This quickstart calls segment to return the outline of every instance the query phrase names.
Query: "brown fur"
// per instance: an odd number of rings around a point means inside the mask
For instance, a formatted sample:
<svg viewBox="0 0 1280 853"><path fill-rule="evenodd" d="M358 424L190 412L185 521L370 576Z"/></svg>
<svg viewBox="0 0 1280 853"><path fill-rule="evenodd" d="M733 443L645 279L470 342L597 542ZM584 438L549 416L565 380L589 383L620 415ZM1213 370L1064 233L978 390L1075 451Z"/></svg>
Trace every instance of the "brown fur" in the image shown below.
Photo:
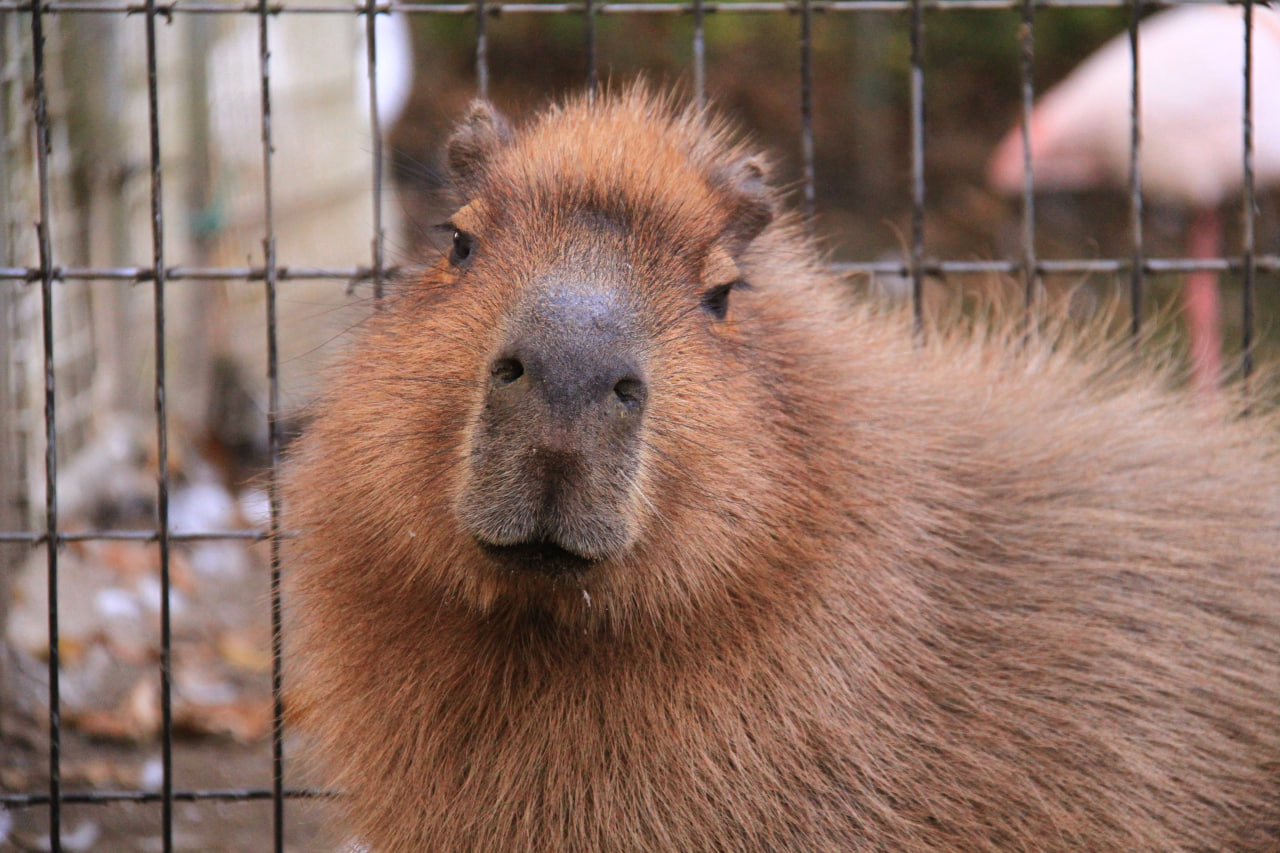
<svg viewBox="0 0 1280 853"><path fill-rule="evenodd" d="M450 147L475 255L463 270L442 258L368 323L318 406L287 483L288 522L303 533L290 547L289 700L356 833L377 851L1280 850L1280 513L1280 460L1273 417L1221 418L1107 347L1084 348L1059 336L1022 348L1004 333L936 333L920 348L901 314L848 303L790 218L775 219L763 165L713 121L637 90L556 107L515 132L480 106ZM588 510L619 526L585 570L516 571L489 558L476 540L476 492L500 504L526 500L476 483L486 370L523 290L555 268L589 275L602 257L640 316L649 391L634 470ZM739 273L751 287L734 289L721 321L700 306L707 289Z"/></svg>

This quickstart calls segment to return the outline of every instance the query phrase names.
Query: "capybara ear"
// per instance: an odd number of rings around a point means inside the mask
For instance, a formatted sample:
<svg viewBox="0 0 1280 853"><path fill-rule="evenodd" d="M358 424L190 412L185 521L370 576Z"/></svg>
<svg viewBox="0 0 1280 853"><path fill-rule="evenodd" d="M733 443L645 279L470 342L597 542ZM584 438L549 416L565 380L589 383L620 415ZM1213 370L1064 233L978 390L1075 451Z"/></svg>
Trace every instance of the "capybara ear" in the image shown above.
<svg viewBox="0 0 1280 853"><path fill-rule="evenodd" d="M474 182L482 172L486 163L496 150L509 143L513 136L510 124L488 100L478 99L472 102L467 114L448 141L446 150L448 165L456 182L463 186Z"/></svg>
<svg viewBox="0 0 1280 853"><path fill-rule="evenodd" d="M775 215L775 207L773 193L767 182L768 165L760 155L752 155L732 162L717 172L716 181L728 209L722 238L731 256L736 258L772 221Z"/></svg>

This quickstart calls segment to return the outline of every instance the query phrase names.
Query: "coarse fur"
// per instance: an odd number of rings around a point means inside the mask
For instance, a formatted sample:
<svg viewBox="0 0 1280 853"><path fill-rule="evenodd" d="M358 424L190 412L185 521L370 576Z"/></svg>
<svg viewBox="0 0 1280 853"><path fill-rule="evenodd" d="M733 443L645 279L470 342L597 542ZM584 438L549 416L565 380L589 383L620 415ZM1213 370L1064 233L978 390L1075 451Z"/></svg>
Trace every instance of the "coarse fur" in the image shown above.
<svg viewBox="0 0 1280 853"><path fill-rule="evenodd" d="M1022 340L1010 324L979 332L932 330L920 346L903 314L850 300L766 184L767 164L707 114L633 88L603 98L567 100L516 130L478 104L449 149L464 208L455 219L469 257L443 257L367 322L321 399L285 481L286 523L301 535L288 545L288 703L356 836L377 851L1139 851L1280 849L1280 457L1274 416L1227 417L1129 360L1125 346L1080 344L1064 333ZM507 445L485 444L491 366L532 287L566 272L578 282L598 271L635 314L647 399L621 474L606 485L562 475L600 493L588 508L565 503L557 520L602 525L610 535L554 534L584 558L559 571L524 570L492 555L502 535L488 508L528 521L529 477ZM476 473L491 464L516 481L508 490Z"/></svg>

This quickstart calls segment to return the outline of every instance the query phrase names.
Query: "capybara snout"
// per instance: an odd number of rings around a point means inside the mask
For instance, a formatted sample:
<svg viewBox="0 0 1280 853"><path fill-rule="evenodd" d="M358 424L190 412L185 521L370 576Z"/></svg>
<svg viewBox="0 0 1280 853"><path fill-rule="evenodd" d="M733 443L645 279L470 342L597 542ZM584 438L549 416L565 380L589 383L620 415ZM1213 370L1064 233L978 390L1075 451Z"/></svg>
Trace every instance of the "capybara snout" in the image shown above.
<svg viewBox="0 0 1280 853"><path fill-rule="evenodd" d="M486 408L497 418L534 422L550 442L561 434L572 444L625 439L637 430L647 394L643 356L634 318L615 291L586 283L537 290L515 317L497 359L492 363Z"/></svg>
<svg viewBox="0 0 1280 853"><path fill-rule="evenodd" d="M490 363L484 402L470 434L469 476L460 501L460 516L486 552L510 567L548 572L584 569L585 562L616 555L628 545L633 525L628 521L641 448L640 431L648 390L638 321L625 296L608 285L558 276L526 286L511 312L496 356Z"/></svg>

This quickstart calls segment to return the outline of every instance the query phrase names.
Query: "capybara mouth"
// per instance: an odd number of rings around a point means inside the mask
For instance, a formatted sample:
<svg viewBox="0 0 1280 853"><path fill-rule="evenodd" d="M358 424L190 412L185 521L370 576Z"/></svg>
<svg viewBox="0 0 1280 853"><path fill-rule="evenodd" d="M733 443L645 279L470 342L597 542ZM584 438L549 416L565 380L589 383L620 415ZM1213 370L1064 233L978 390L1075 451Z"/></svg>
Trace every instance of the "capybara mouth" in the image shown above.
<svg viewBox="0 0 1280 853"><path fill-rule="evenodd" d="M572 552L558 544L547 540L505 545L495 545L478 540L482 550L506 569L515 572L536 572L551 575L584 572L599 561Z"/></svg>

